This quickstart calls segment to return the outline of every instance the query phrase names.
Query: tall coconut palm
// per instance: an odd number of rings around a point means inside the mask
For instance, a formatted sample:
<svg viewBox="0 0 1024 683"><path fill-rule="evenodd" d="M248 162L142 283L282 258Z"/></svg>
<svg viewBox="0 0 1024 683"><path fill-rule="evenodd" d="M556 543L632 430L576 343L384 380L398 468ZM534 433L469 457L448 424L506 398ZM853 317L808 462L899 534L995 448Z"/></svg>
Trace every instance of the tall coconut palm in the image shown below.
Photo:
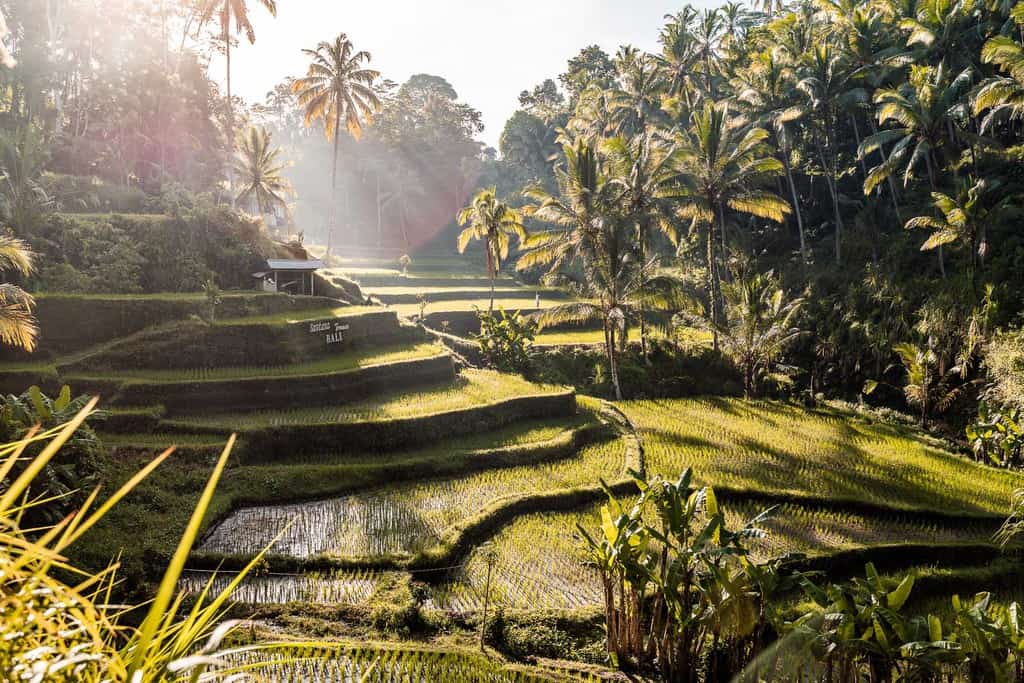
<svg viewBox="0 0 1024 683"><path fill-rule="evenodd" d="M18 286L5 283L0 285L0 343L27 351L35 350L38 334L38 328L32 312L35 303L33 298ZM0 235L0 273L12 273L23 276L31 274L34 268L32 256L26 244L15 238Z"/></svg>
<svg viewBox="0 0 1024 683"><path fill-rule="evenodd" d="M761 380L770 379L779 382L788 382L787 368L780 364L783 355L791 345L807 333L797 325L797 317L804 302L802 298L788 299L772 273L753 273L743 272L723 286L723 295L730 307L729 321L719 324L716 330L721 336L724 353L732 359L743 374L744 392L747 397L758 395Z"/></svg>
<svg viewBox="0 0 1024 683"><path fill-rule="evenodd" d="M987 131L997 121L1008 119L1013 120L1024 118L1024 49L1019 41L1009 36L1000 35L990 38L983 46L981 54L983 62L995 64L1008 75L993 77L985 80L975 95L973 104L974 114L988 112L981 123L981 132ZM1020 3L1012 10L1011 15L1019 29L1024 26L1024 3Z"/></svg>
<svg viewBox="0 0 1024 683"><path fill-rule="evenodd" d="M831 197L835 227L835 258L837 264L841 263L841 246L843 226L838 187L840 171L839 166L838 119L847 93L850 74L844 55L827 42L817 46L805 57L801 77L796 87L807 96L811 123L815 129L813 134L814 144L824 173Z"/></svg>
<svg viewBox="0 0 1024 683"><path fill-rule="evenodd" d="M761 128L744 128L730 118L727 107L709 104L693 115L690 128L680 134L679 168L684 186L678 197L681 201L680 215L691 220L694 226L704 228L706 237L707 287L708 311L713 329L719 325L720 273L715 255L716 229L724 236L726 209L782 223L790 209L787 201L763 187L782 173L783 166L766 143L769 133ZM718 336L714 335L714 348L718 349Z"/></svg>
<svg viewBox="0 0 1024 683"><path fill-rule="evenodd" d="M247 0L203 0L199 6L199 27L204 26L216 16L219 22L226 55L226 100L228 117L226 129L228 144L233 153L235 147L234 114L232 95L231 66L231 24L234 19L235 32L244 34L251 45L255 42L256 37L249 15ZM229 163L229 192L233 207L235 200L233 165ZM277 9L276 0L256 0L275 17Z"/></svg>
<svg viewBox="0 0 1024 683"><path fill-rule="evenodd" d="M648 249L651 233L655 229L675 244L677 240L674 211L680 183L675 146L650 132L645 132L631 138L617 137L606 140L602 148L608 159L609 181L617 192L619 211L635 226L635 245L638 261L644 266L638 271L640 295L639 313L642 354L647 358L646 323L643 307L643 297L647 272L654 264L648 264Z"/></svg>
<svg viewBox="0 0 1024 683"><path fill-rule="evenodd" d="M595 144L587 136L563 143L564 162L555 169L558 193L551 193L538 184L526 189L526 196L533 201L523 209L527 215L555 226L552 230L534 233L523 243L525 249L516 266L520 271L545 266L549 277L561 274L564 278L570 265L578 262L584 275L579 287L596 300L562 305L544 312L539 322L542 326L570 321L601 320L604 332L605 346L615 398L621 399L616 353L617 343L627 331L625 303L636 280L631 277L637 261L631 258L631 239L624 232L627 224L614 214L616 203L611 185Z"/></svg>
<svg viewBox="0 0 1024 683"><path fill-rule="evenodd" d="M792 97L792 89L795 82L794 74L781 48L775 48L752 56L749 68L737 74L737 103L746 118L757 126L764 127L772 132L779 157L783 165L790 192L791 203L796 217L802 261L806 264L808 257L803 218L792 169L792 138L789 125L806 115L806 108Z"/></svg>
<svg viewBox="0 0 1024 683"><path fill-rule="evenodd" d="M667 87L662 70L658 68L658 61L651 55L628 46L620 49L614 62L619 74L619 87L613 90L610 100L611 109L610 113L617 134L636 135L644 132L648 127L664 118L664 113L661 108L661 98Z"/></svg>
<svg viewBox="0 0 1024 683"><path fill-rule="evenodd" d="M463 253L470 241L475 239L483 242L488 276L490 280L490 291L489 311L493 311L495 279L503 261L508 257L512 236L518 237L521 242L527 236L519 212L497 199L495 186L480 190L473 198L469 205L460 211L457 218L459 224L466 227L459 235L457 244L459 253Z"/></svg>
<svg viewBox="0 0 1024 683"><path fill-rule="evenodd" d="M1017 202L1019 197L1005 193L998 180L990 181L983 179L976 182L961 182L955 195L949 195L939 192L932 193L932 203L939 216L919 216L911 219L905 224L907 229L920 228L930 230L931 234L921 247L922 251L936 249L949 244L959 244L969 252L970 278L973 292L977 295L977 270L984 265L984 260L989 250L987 231L988 225L998 225L1009 213L1018 211Z"/></svg>
<svg viewBox="0 0 1024 683"><path fill-rule="evenodd" d="M306 77L297 79L292 86L300 107L304 107L305 125L310 126L315 120L323 119L326 138L333 143L333 156L331 180L331 198L326 253L330 254L336 220L336 204L339 131L343 123L351 135L357 139L361 136L363 126L371 122L373 115L382 107L373 83L380 75L378 71L364 67L371 61L371 55L365 51L356 51L346 34L341 33L331 42L322 42L313 50L302 50L312 60Z"/></svg>
<svg viewBox="0 0 1024 683"><path fill-rule="evenodd" d="M290 184L283 174L285 166L280 160L281 150L271 145L271 135L265 128L250 127L242 139L235 161L235 169L238 174L241 188L237 196L237 202L248 204L253 213L271 213L275 207L286 205L285 197L291 190Z"/></svg>
<svg viewBox="0 0 1024 683"><path fill-rule="evenodd" d="M950 79L943 63L936 68L914 64L911 68L909 82L904 87L877 91L875 97L878 123L895 122L896 126L873 135L862 143L860 153L867 154L883 144L894 143L887 160L870 171L864 183L864 190L867 195L881 182L902 167L904 185L908 184L920 166L924 165L932 194L938 191L938 174L945 166L944 161L955 157L953 133L954 124L968 115L968 106L962 96L970 85L971 71L967 69ZM946 276L941 243L937 248L940 273Z"/></svg>

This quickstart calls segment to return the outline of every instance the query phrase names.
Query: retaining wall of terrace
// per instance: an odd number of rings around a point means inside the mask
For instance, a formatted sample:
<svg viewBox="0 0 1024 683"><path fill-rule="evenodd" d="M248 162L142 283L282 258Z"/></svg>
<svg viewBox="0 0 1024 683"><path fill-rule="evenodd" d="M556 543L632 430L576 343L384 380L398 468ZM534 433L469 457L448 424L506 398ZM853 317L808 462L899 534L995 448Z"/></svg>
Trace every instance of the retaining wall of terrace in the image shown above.
<svg viewBox="0 0 1024 683"><path fill-rule="evenodd" d="M85 359L60 367L62 373L89 373L106 370L166 370L271 365L287 365L354 349L369 344L386 344L423 339L423 333L415 327L401 325L395 312L382 310L344 317L279 324L209 324L195 320L185 320L171 325L142 331L113 344L108 348ZM327 341L330 334L340 334L339 340ZM335 325L348 326L335 333Z"/></svg>
<svg viewBox="0 0 1024 683"><path fill-rule="evenodd" d="M292 407L298 402L322 401L337 404L362 399L398 385L411 386L455 380L455 372L451 357L446 355L388 363L326 374L183 382L125 382L112 398L112 405L143 405L162 404L169 416L201 412L230 412L250 408L272 409Z"/></svg>
<svg viewBox="0 0 1024 683"><path fill-rule="evenodd" d="M101 343L129 335L149 327L203 312L207 304L201 297L138 297L55 295L39 295L35 311L40 329L39 346L31 355L8 347L0 347L0 361L46 360L62 354L73 353ZM320 297L295 297L287 295L257 294L225 295L218 307L218 315L225 318L324 308L338 305L337 300Z"/></svg>
<svg viewBox="0 0 1024 683"><path fill-rule="evenodd" d="M498 401L477 407L410 418L346 423L270 427L246 432L246 458L251 459L284 460L290 455L311 454L328 451L337 452L378 452L430 443L444 438L491 430L521 419L569 416L576 413L575 391L568 391L556 394L524 396ZM188 425L185 431L196 431ZM165 423L173 427L175 422Z"/></svg>

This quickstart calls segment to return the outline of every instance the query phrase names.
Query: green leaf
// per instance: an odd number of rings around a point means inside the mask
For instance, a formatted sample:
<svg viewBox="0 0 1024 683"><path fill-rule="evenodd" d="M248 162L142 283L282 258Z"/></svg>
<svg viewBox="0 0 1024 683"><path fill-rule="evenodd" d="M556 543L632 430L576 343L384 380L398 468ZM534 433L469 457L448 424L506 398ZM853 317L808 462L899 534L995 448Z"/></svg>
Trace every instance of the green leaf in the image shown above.
<svg viewBox="0 0 1024 683"><path fill-rule="evenodd" d="M55 412L60 412L70 404L71 400L71 389L69 385L64 385L54 403L54 408Z"/></svg>
<svg viewBox="0 0 1024 683"><path fill-rule="evenodd" d="M879 383L875 380L867 380L864 385L862 391L863 394L868 395L872 394L877 388Z"/></svg>
<svg viewBox="0 0 1024 683"><path fill-rule="evenodd" d="M914 577L911 575L907 575L896 589L887 595L887 604L890 609L899 610L907 600L910 594L914 584Z"/></svg>

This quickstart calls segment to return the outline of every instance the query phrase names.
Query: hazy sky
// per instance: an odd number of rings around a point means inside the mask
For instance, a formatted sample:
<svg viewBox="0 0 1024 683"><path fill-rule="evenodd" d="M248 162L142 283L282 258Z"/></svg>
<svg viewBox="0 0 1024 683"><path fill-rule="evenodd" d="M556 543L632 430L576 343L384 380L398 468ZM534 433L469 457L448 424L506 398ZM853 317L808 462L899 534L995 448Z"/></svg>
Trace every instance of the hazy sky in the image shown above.
<svg viewBox="0 0 1024 683"><path fill-rule="evenodd" d="M462 99L481 111L486 125L483 141L495 147L507 117L517 108L517 93L564 71L566 61L587 45L597 43L611 54L625 42L647 50L657 49L657 35L665 14L677 12L685 2L664 0L431 0L278 0L278 18L272 19L257 0L248 2L258 39L253 47L245 43L233 54L233 90L251 102L262 100L267 91L287 76L302 76L308 60L299 51L345 31L357 48L371 52L374 66L387 78L401 83L413 73L432 73L449 79ZM223 79L223 59L216 59L211 66L214 76ZM699 0L691 4L702 6L710 3Z"/></svg>

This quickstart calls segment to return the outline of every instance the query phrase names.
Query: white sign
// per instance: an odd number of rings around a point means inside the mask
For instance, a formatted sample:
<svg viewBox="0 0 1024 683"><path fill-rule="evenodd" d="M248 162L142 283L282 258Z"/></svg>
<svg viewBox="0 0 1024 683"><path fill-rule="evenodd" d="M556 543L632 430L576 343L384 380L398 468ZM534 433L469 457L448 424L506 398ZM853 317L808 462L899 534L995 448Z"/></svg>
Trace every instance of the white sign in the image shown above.
<svg viewBox="0 0 1024 683"><path fill-rule="evenodd" d="M328 320L324 321L316 321L310 323L309 330L310 334L316 334L325 333L325 340L328 345L336 344L341 342L345 339L343 333L350 329L350 325L335 321Z"/></svg>

